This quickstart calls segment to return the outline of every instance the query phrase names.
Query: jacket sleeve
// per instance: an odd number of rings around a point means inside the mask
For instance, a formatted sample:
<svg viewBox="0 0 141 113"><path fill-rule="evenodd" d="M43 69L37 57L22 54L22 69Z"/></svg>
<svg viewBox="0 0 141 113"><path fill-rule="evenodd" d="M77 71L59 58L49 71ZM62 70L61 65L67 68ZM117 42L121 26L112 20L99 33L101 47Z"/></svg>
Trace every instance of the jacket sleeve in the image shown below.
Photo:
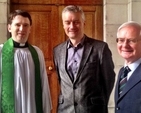
<svg viewBox="0 0 141 113"><path fill-rule="evenodd" d="M115 80L115 79L114 64L112 58L112 54L107 44L107 43L103 46L102 51L102 53L100 55L100 67L102 78L102 82L104 85L105 95L108 103L109 98L113 88Z"/></svg>

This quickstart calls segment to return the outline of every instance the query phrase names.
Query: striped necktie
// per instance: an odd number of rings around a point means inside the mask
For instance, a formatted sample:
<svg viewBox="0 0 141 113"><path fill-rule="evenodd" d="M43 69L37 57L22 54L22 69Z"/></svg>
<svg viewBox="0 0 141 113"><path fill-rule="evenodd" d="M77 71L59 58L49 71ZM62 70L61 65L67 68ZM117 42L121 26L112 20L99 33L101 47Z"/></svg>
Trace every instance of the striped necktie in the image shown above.
<svg viewBox="0 0 141 113"><path fill-rule="evenodd" d="M126 84L127 80L127 76L130 71L131 71L129 67L127 65L124 69L122 74L120 78L119 89L119 96L122 92L122 91Z"/></svg>

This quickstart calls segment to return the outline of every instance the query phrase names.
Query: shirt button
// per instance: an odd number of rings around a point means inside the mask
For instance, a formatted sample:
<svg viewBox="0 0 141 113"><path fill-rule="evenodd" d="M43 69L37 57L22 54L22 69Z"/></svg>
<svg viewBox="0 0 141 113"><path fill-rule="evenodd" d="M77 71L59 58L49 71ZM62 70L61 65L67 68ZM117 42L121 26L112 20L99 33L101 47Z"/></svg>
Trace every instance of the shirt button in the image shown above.
<svg viewBox="0 0 141 113"><path fill-rule="evenodd" d="M116 110L120 110L119 106L118 108L117 106Z"/></svg>

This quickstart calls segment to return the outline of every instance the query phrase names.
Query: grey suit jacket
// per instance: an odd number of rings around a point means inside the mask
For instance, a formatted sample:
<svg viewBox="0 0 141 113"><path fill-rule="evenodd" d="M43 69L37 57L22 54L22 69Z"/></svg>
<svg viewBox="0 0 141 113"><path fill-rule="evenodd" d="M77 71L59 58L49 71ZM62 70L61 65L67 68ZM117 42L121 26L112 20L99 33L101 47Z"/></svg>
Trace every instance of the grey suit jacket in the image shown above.
<svg viewBox="0 0 141 113"><path fill-rule="evenodd" d="M67 53L67 45L68 41L65 42L59 45L54 48L54 62L58 76L59 81L61 89L60 94L58 101L58 113L106 113L108 112L107 108L108 100L114 84L115 78L114 67L111 55L111 51L109 50L108 45L104 42L93 39L86 36L85 35L84 46L84 50L82 58L77 76L74 82L72 82L70 77L66 69Z"/></svg>
<svg viewBox="0 0 141 113"><path fill-rule="evenodd" d="M141 63L133 73L129 79L125 87L124 88L122 93L120 97L118 97L118 93L119 81L121 73L123 69L122 67L121 70L119 72L118 78L115 90L115 113L141 113Z"/></svg>

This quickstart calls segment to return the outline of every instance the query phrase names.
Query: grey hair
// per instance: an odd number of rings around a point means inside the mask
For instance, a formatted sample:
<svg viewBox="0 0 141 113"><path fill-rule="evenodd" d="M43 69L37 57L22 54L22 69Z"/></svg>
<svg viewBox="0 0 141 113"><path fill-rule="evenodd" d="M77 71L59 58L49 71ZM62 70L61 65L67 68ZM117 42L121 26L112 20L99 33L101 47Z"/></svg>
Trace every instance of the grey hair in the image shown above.
<svg viewBox="0 0 141 113"><path fill-rule="evenodd" d="M74 5L70 5L68 6L67 6L63 9L62 14L62 15L66 12L72 12L76 13L77 12L81 13L82 17L82 18L85 22L85 15L82 8L79 6Z"/></svg>
<svg viewBox="0 0 141 113"><path fill-rule="evenodd" d="M131 26L135 27L140 30L140 37L141 35L141 25L138 23L134 21L129 21L124 23L118 28L117 32L117 36L118 38L118 34L121 29L127 26Z"/></svg>

